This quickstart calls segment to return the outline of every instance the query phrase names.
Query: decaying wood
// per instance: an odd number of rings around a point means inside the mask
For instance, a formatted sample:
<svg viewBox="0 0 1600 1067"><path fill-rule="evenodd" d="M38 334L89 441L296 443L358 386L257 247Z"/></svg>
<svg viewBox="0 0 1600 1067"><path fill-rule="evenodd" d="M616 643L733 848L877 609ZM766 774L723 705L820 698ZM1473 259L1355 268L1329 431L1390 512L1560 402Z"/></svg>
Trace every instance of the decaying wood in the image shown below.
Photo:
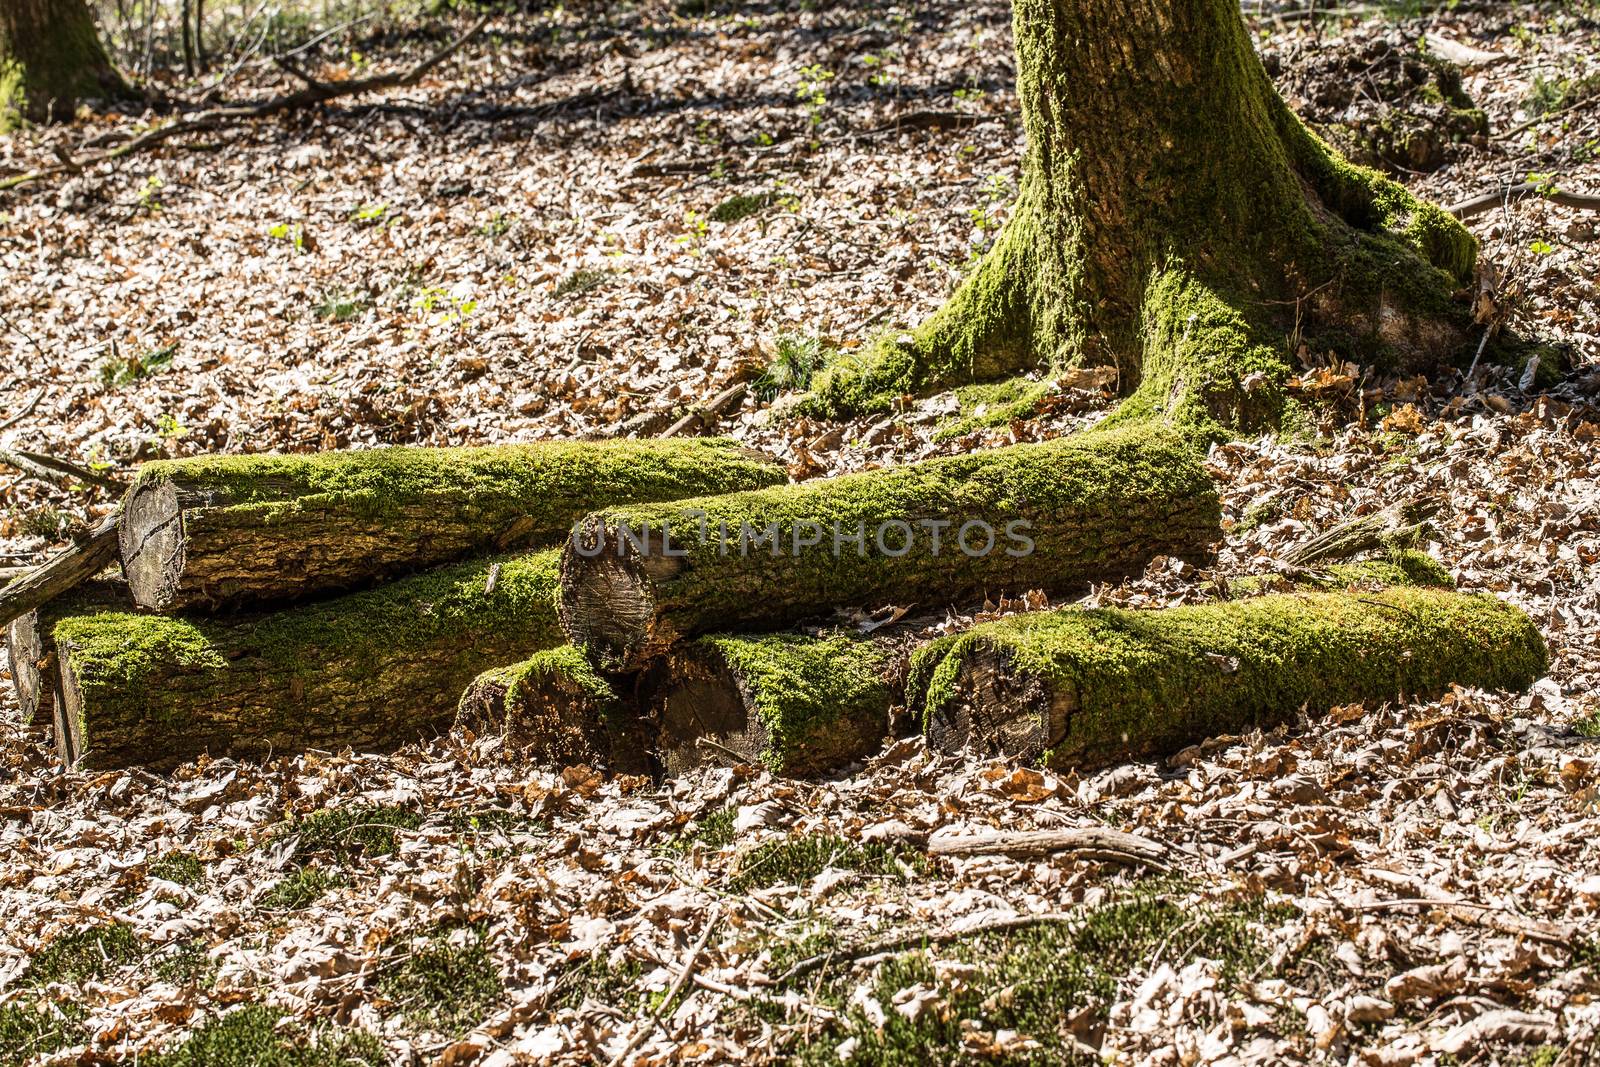
<svg viewBox="0 0 1600 1067"><path fill-rule="evenodd" d="M718 420L737 408L743 402L748 390L747 383L737 383L719 393L703 406L695 408L680 418L660 434L659 438L670 438L704 431L714 425Z"/></svg>
<svg viewBox="0 0 1600 1067"><path fill-rule="evenodd" d="M20 712L19 721L37 727L49 727L55 722L55 702L59 687L59 674L53 631L58 620L69 615L102 610L120 610L131 606L125 582L118 580L93 579L76 589L13 620L6 628L6 641L9 666Z"/></svg>
<svg viewBox="0 0 1600 1067"><path fill-rule="evenodd" d="M9 626L13 621L73 589L97 575L117 560L117 515L113 513L101 522L85 540L60 553L25 576L15 580L0 590L0 626Z"/></svg>
<svg viewBox="0 0 1600 1067"><path fill-rule="evenodd" d="M1088 827L1067 830L999 831L974 834L941 834L930 837L927 843L928 854L936 856L964 857L982 855L1004 855L1029 858L1065 854L1132 864L1162 867L1169 852L1168 847L1153 839L1104 827Z"/></svg>
<svg viewBox="0 0 1600 1067"><path fill-rule="evenodd" d="M1300 567L1346 559L1381 548L1403 546L1421 534L1427 521L1439 513L1441 503L1434 497L1416 497L1398 501L1370 514L1345 520L1287 550L1282 557L1289 564Z"/></svg>

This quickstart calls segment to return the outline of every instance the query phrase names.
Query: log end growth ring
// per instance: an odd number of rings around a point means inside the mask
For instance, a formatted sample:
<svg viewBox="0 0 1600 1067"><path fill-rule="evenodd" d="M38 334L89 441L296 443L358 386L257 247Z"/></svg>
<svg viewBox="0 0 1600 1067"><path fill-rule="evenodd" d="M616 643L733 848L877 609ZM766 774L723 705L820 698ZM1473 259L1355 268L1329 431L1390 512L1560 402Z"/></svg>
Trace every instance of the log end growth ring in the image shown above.
<svg viewBox="0 0 1600 1067"><path fill-rule="evenodd" d="M621 541L619 533L600 520L588 519L562 554L559 616L562 627L596 667L607 672L622 673L638 670L670 646L672 635L658 632L653 565L674 562L654 558Z"/></svg>
<svg viewBox="0 0 1600 1067"><path fill-rule="evenodd" d="M119 524L118 539L123 568L132 597L138 606L151 610L164 610L172 606L177 581L185 566L183 512L176 487L168 480L136 484L128 495Z"/></svg>

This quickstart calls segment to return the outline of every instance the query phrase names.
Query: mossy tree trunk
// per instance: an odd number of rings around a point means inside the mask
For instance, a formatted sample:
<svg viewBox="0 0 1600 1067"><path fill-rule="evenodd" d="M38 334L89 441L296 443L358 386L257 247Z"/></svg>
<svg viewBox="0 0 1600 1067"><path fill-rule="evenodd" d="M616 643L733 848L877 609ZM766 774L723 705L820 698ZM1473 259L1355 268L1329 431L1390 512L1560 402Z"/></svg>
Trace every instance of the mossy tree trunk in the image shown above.
<svg viewBox="0 0 1600 1067"><path fill-rule="evenodd" d="M64 762L99 768L138 764L164 770L204 753L257 759L311 748L387 750L448 727L461 693L480 672L563 642L555 616L559 553L552 550L448 566L371 589L254 618L222 620L111 612L66 616L53 628L60 673L56 745Z"/></svg>
<svg viewBox="0 0 1600 1067"><path fill-rule="evenodd" d="M1520 690L1546 670L1547 653L1537 629L1523 612L1492 597L1419 587L1381 591L1272 595L1225 603L1150 611L1071 609L1017 616L975 628L941 646L942 658L927 676L925 727L931 746L942 751L964 748L1075 769L1169 752L1201 739L1285 722L1303 709L1316 713L1341 705L1440 695L1452 684Z"/></svg>
<svg viewBox="0 0 1600 1067"><path fill-rule="evenodd" d="M80 100L87 98L117 98L129 95L130 89L112 65L98 37L93 16L84 0L0 0L0 133L9 128L19 116L33 122L70 121Z"/></svg>
<svg viewBox="0 0 1600 1067"><path fill-rule="evenodd" d="M1028 143L1018 201L994 246L947 304L907 339L887 339L861 357L825 371L810 404L828 415L888 408L898 396L1048 365L1115 364L1123 392L1134 394L1120 418L1162 418L1214 437L1273 423L1281 410L1289 356L1303 340L1313 351L1334 350L1385 366L1424 369L1461 352L1468 318L1450 297L1472 276L1477 246L1459 222L1372 171L1349 165L1304 126L1278 97L1253 49L1236 0L1014 0L1019 89Z"/></svg>

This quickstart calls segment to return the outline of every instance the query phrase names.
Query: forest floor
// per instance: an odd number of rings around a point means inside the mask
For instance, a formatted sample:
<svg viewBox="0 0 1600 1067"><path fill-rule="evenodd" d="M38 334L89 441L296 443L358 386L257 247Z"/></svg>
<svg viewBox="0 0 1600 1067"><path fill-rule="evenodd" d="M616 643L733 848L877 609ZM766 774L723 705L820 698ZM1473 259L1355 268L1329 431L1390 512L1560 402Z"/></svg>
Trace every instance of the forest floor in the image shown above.
<svg viewBox="0 0 1600 1067"><path fill-rule="evenodd" d="M1600 999L1600 218L1533 200L1473 218L1514 328L1566 346L1561 382L1540 393L1489 367L1434 383L1388 379L1308 353L1299 388L1343 417L1212 452L1230 534L1214 572L1167 564L1087 600L1153 606L1203 599L1215 576L1271 573L1274 552L1337 519L1423 488L1443 501L1431 550L1467 589L1493 591L1531 612L1552 648L1552 674L1525 697L1462 690L1439 702L1342 713L1080 778L934 756L907 740L840 781L798 782L732 767L665 782L529 769L502 760L493 741L459 734L385 756L312 752L259 765L203 760L171 775L62 773L0 706L0 1063L418 1063L749 1062L1493 1063L1572 1067L1597 1061ZM0 446L46 452L121 479L154 456L535 439L657 429L679 409L753 376L763 396L802 379L817 356L914 323L942 299L1002 221L1016 186L1019 141L1006 4L945 1L908 7L755 5L731 14L602 4L505 18L419 86L234 127L1 195ZM1401 178L1446 204L1528 178L1600 193L1600 37L1586 6L1494 4L1416 18L1322 24L1256 18L1261 47L1290 101L1317 120L1375 122L1378 97L1420 97L1383 79L1425 33L1473 48L1463 83L1489 121ZM1078 374L936 397L894 417L845 425L770 420L754 400L720 427L781 456L799 478L1071 432L1111 403L1101 376ZM1084 858L930 858L929 833L1101 825L1147 834L1174 849L1160 871ZM112 493L0 479L0 566L34 562L115 501ZM412 62L466 25L426 21L338 35L298 61L325 81ZM135 115L0 138L0 175L42 166ZM294 87L287 75L255 63L225 87L238 100ZM933 630L1017 605L952 605Z"/></svg>

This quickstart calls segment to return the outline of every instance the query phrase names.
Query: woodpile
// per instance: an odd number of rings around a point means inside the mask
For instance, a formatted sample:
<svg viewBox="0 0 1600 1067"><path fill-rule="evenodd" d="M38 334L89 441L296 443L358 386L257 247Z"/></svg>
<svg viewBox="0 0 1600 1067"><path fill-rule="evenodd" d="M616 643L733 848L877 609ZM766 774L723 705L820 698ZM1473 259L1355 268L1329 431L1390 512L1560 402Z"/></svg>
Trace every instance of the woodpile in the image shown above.
<svg viewBox="0 0 1600 1067"><path fill-rule="evenodd" d="M1362 524L1284 572L1323 587L1160 611L1072 610L1022 613L925 642L910 621L867 633L835 613L890 604L925 621L982 600L1039 591L1066 593L1143 570L1157 556L1204 562L1221 539L1219 498L1192 444L1166 430L1136 427L793 484L775 462L722 441L621 441L461 449L393 449L314 456L211 457L146 465L111 522L78 547L0 591L12 670L27 725L51 727L64 764L169 769L203 754L261 759L311 749L389 749L451 727L497 736L506 755L544 765L589 764L637 774L743 762L796 777L834 774L875 754L887 739L921 730L936 750L966 749L1064 767L1159 754L1193 742L1343 705L1441 693L1453 684L1522 688L1544 671L1544 646L1528 619L1495 599L1431 587L1439 568L1414 554L1395 563L1324 565L1362 547L1401 551L1378 534L1416 520L1409 510ZM98 576L116 558L127 581Z"/></svg>

